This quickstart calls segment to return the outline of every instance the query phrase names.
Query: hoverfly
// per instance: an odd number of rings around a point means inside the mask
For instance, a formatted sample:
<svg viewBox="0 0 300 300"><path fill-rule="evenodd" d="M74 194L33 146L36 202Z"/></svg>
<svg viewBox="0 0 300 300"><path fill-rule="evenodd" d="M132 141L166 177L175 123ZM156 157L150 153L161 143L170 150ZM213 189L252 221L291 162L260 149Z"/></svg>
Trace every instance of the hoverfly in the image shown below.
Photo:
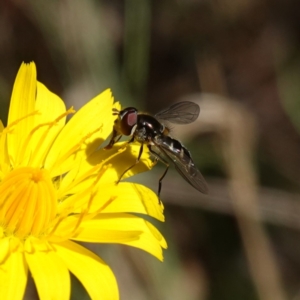
<svg viewBox="0 0 300 300"><path fill-rule="evenodd" d="M167 173L170 163L173 163L179 174L191 185L196 189L204 194L208 194L208 187L205 180L193 161L190 152L177 140L169 136L170 129L161 122L166 121L176 124L188 124L193 122L198 118L200 111L200 107L196 104L192 102L184 101L172 105L168 108L156 114L154 117L145 113L141 113L135 107L128 107L120 111L113 109L113 114L118 116L115 122L111 139L105 149L110 149L123 135L132 136L128 143L136 141L141 144L138 156L135 163L123 172L117 183L121 180L125 173L138 164L143 152L144 145L146 145L156 161L160 161L166 165L166 169L159 180L158 193L159 199L163 179Z"/></svg>

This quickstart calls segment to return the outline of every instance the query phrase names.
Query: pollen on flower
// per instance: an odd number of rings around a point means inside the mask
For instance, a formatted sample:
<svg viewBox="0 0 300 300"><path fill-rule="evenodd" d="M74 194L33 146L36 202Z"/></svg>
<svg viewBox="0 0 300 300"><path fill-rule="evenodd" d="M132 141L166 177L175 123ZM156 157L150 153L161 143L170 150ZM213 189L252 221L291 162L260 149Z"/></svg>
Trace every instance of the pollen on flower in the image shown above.
<svg viewBox="0 0 300 300"><path fill-rule="evenodd" d="M49 225L51 221L56 217L57 205L55 190L47 170L24 167L13 170L5 176L0 185L0 193L1 197L0 208L0 222L4 227L5 235L14 235L20 238L25 238L30 235L37 236L41 235Z"/></svg>
<svg viewBox="0 0 300 300"><path fill-rule="evenodd" d="M38 169L34 171L33 170L31 178L34 182L38 183L39 181L43 179L43 175L45 171L46 170L42 170Z"/></svg>

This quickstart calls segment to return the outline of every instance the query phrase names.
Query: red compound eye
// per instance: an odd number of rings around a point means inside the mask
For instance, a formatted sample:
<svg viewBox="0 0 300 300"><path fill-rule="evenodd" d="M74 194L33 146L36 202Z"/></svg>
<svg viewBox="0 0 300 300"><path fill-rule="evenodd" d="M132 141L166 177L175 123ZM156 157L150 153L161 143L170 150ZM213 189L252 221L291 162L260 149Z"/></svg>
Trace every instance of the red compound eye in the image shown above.
<svg viewBox="0 0 300 300"><path fill-rule="evenodd" d="M132 131L132 128L136 125L137 121L137 111L135 108L129 107L130 108L126 108L120 112L121 124L120 123L121 130L123 135L131 135Z"/></svg>

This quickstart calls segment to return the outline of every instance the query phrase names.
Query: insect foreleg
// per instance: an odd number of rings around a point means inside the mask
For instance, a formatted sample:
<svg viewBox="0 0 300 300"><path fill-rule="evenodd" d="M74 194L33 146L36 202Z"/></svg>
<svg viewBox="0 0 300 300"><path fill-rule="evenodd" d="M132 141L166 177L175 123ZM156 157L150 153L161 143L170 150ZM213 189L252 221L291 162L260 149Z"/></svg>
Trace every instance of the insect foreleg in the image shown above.
<svg viewBox="0 0 300 300"><path fill-rule="evenodd" d="M114 128L111 139L108 145L103 148L106 150L108 150L112 148L115 143L119 141L122 136L123 135L119 135L117 131Z"/></svg>

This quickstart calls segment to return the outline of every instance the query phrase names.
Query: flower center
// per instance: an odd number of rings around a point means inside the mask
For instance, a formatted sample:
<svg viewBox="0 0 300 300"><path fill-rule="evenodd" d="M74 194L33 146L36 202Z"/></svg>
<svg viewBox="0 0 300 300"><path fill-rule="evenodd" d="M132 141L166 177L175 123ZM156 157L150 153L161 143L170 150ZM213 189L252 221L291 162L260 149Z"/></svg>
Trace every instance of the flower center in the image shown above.
<svg viewBox="0 0 300 300"><path fill-rule="evenodd" d="M25 238L30 235L38 236L42 234L56 215L57 207L56 193L50 177L47 170L27 167L15 169L8 173L7 175L0 184L0 225L4 226L4 229L7 235L13 234L20 238Z"/></svg>

